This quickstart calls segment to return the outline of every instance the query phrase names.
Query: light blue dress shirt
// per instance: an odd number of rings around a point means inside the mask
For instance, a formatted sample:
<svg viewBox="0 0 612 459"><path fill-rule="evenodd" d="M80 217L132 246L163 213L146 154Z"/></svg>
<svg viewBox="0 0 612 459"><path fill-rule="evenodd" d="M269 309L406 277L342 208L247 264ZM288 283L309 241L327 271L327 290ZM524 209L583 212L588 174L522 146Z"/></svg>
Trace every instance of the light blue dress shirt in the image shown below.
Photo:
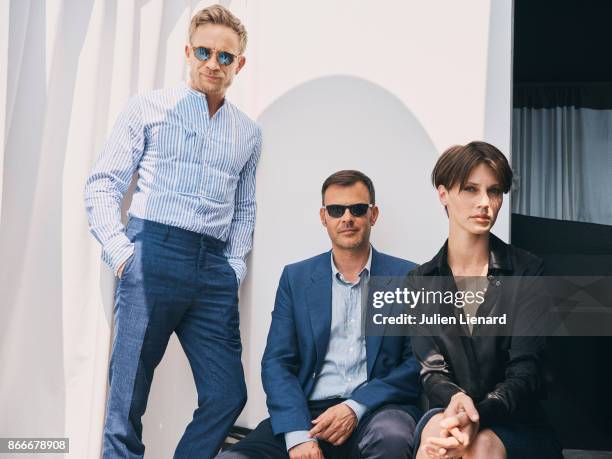
<svg viewBox="0 0 612 459"><path fill-rule="evenodd" d="M137 172L137 185L129 211L130 215L208 235L226 242L225 253L240 283L246 273L245 257L251 249L256 210L255 197L255 173L261 150L261 132L254 122L227 100L211 118L209 114L206 96L184 83L177 87L155 91L132 98L120 115L95 164L85 186L85 201L91 231L102 245L102 257L116 275L118 269L133 253L133 245L127 237L121 219L121 201L130 184L133 174Z"/></svg>
<svg viewBox="0 0 612 459"><path fill-rule="evenodd" d="M366 264L359 274L359 279L353 283L347 281L338 270L334 262L333 253L331 257L332 277L332 308L330 338L323 365L314 385L310 400L321 400L333 398L348 398L345 402L355 413L359 422L367 410L366 406L350 399L351 394L358 388L367 383L367 360L365 342L365 337L362 332L362 296L365 292L371 266L372 250L370 246L370 254ZM287 450L301 443L317 440L308 436L308 431L285 432L285 441Z"/></svg>

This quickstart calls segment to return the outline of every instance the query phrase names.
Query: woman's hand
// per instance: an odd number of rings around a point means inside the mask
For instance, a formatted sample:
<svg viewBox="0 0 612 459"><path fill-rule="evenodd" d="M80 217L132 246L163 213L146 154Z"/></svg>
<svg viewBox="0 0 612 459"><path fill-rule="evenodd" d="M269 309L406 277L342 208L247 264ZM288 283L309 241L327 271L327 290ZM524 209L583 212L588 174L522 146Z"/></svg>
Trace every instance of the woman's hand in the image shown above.
<svg viewBox="0 0 612 459"><path fill-rule="evenodd" d="M464 455L479 431L479 422L472 422L464 411L454 416L448 418L444 418L440 423L441 430L440 437L429 437L426 442L425 451L431 458L440 459L460 458Z"/></svg>
<svg viewBox="0 0 612 459"><path fill-rule="evenodd" d="M471 398L463 392L459 392L452 397L448 406L444 412L444 416L440 424L440 433L439 437L428 437L425 444L425 451L431 459L443 459L458 458L465 454L466 450L475 438L479 430L479 416L477 411Z"/></svg>
<svg viewBox="0 0 612 459"><path fill-rule="evenodd" d="M444 412L444 418L448 418L456 415L464 411L472 422L479 422L479 415L471 398L466 394L462 392L459 392L452 396L449 404Z"/></svg>

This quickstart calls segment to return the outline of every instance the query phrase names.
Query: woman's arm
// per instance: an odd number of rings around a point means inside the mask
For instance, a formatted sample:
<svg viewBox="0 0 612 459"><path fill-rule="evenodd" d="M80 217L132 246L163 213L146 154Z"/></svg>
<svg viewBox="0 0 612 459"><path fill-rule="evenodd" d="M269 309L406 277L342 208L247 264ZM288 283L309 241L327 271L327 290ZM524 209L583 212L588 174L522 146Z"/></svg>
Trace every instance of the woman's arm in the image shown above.
<svg viewBox="0 0 612 459"><path fill-rule="evenodd" d="M509 358L506 364L504 380L500 383L479 402L476 407L480 415L481 426L485 427L494 423L511 417L522 401L535 398L542 390L541 363L542 353L546 343L546 338L538 335L538 330L543 330L539 323L545 316L547 310L546 303L546 297L539 291L541 286L535 281L535 277L542 275L544 269L542 260L536 259L522 274L524 278L521 282L521 294L518 298L516 306L519 310L513 332L517 336L512 336L509 351Z"/></svg>
<svg viewBox="0 0 612 459"><path fill-rule="evenodd" d="M429 336L413 336L412 341L413 351L415 356L421 365L420 378L422 385L430 403L430 408L435 407L447 407L453 395L459 392L464 392L453 380L452 371L444 356L434 338Z"/></svg>

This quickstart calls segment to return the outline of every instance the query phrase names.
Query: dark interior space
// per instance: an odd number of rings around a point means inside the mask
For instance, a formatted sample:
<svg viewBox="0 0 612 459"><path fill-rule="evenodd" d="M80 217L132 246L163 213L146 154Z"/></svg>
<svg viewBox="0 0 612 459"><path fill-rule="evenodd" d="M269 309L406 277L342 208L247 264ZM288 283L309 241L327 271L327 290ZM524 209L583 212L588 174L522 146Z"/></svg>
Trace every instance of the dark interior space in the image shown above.
<svg viewBox="0 0 612 459"><path fill-rule="evenodd" d="M602 0L515 0L514 35L514 94L515 106L547 106L525 96L524 88L572 86L580 88L580 98L573 94L568 105L579 104L583 107L594 109L610 109L612 105L612 59L609 54L612 44L612 1ZM547 358L547 370L549 382L548 398L545 403L550 418L565 449L612 451L612 398L609 393L612 376L612 337L557 337L550 339ZM582 222L525 216L513 213L511 221L511 242L542 257L546 264L546 275L612 276L612 226Z"/></svg>
<svg viewBox="0 0 612 459"><path fill-rule="evenodd" d="M514 56L513 77L515 83L562 82L581 82L612 81L612 60L609 55L612 44L612 1L605 0L515 0L514 25Z"/></svg>
<svg viewBox="0 0 612 459"><path fill-rule="evenodd" d="M612 450L612 399L609 395L610 382L612 375L610 364L612 360L608 352L612 347L612 337L551 337L548 342L546 371L548 382L548 397L544 403L553 424L565 448L591 450ZM511 237L513 244L528 250L544 259L547 276L612 276L612 226L531 217L513 214Z"/></svg>

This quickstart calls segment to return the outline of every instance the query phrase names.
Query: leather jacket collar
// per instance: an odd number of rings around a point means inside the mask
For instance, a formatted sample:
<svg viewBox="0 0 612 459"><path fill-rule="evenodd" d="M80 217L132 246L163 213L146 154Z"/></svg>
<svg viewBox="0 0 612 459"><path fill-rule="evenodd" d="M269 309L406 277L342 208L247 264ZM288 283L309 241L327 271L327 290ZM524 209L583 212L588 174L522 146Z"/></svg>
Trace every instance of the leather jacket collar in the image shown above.
<svg viewBox="0 0 612 459"><path fill-rule="evenodd" d="M505 272L512 273L514 268L509 251L509 246L493 234L489 232L489 261L488 274L500 274ZM428 262L422 275L429 275L452 276L452 273L448 264L447 256L448 248L448 238L434 258Z"/></svg>

